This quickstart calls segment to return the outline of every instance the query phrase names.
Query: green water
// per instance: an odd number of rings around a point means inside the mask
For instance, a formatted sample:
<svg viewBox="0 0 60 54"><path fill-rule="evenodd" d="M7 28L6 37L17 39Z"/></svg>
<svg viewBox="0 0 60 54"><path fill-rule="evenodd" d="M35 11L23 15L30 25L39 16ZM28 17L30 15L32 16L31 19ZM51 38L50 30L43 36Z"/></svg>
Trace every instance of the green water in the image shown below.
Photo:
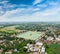
<svg viewBox="0 0 60 54"><path fill-rule="evenodd" d="M17 37L23 38L27 39L34 40L40 37L43 33L44 32L37 32L33 31L35 32L31 31L29 31L18 35Z"/></svg>

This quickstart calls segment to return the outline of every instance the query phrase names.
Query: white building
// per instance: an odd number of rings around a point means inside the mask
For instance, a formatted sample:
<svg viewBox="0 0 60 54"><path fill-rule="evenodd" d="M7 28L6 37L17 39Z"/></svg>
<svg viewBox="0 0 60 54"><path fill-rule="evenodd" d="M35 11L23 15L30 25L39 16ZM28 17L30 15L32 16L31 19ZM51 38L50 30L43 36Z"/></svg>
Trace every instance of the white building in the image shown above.
<svg viewBox="0 0 60 54"><path fill-rule="evenodd" d="M12 54L12 52L5 52L5 54Z"/></svg>
<svg viewBox="0 0 60 54"><path fill-rule="evenodd" d="M41 46L44 44L41 42L36 42L36 45Z"/></svg>
<svg viewBox="0 0 60 54"><path fill-rule="evenodd" d="M58 37L57 36L56 41L60 41L60 38Z"/></svg>
<svg viewBox="0 0 60 54"><path fill-rule="evenodd" d="M48 38L47 36L47 40L50 41L54 40L54 37L49 36Z"/></svg>
<svg viewBox="0 0 60 54"><path fill-rule="evenodd" d="M45 47L43 46L41 50L41 54L45 54Z"/></svg>

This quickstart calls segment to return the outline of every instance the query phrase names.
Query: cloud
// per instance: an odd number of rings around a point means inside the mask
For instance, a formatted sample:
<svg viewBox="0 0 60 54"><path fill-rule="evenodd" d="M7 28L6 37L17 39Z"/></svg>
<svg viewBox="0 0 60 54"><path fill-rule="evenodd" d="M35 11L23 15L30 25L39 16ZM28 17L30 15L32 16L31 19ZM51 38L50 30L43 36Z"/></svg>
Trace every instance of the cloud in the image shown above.
<svg viewBox="0 0 60 54"><path fill-rule="evenodd" d="M4 4L2 7L0 4L0 13L4 15L2 15L0 17L0 21L20 21L18 22L25 21L60 21L60 5L59 7L60 3L59 2L55 2L51 0L46 0L46 1L42 3L41 4L42 0L35 0L33 3L33 5L19 4L20 5L8 3L7 1L2 2L1 4L5 3ZM17 7L17 8L16 9L16 7ZM27 8L26 9L26 7L27 7ZM6 11L5 12L5 10L6 10Z"/></svg>
<svg viewBox="0 0 60 54"><path fill-rule="evenodd" d="M0 4L5 4L9 2L6 0L4 1L0 1Z"/></svg>
<svg viewBox="0 0 60 54"><path fill-rule="evenodd" d="M24 10L25 11L27 10L24 8L21 9L21 8L16 9L16 10L9 11L5 12L7 13L2 16L0 16L0 21L13 21L11 22L17 21L22 22L27 21L25 22L30 21L60 21L60 16L59 12L60 10L60 6L59 8L55 7L56 8L52 8L41 12L39 11L40 12L35 12L35 13L31 15L27 13L28 14L19 15L17 14L21 14ZM28 12L34 9L29 9L28 7L28 10L27 8ZM36 10L38 10L37 8ZM54 12L54 10L55 10L55 11ZM24 13L25 13L25 12L24 11Z"/></svg>
<svg viewBox="0 0 60 54"><path fill-rule="evenodd" d="M35 0L33 4L34 5L41 2L43 0Z"/></svg>

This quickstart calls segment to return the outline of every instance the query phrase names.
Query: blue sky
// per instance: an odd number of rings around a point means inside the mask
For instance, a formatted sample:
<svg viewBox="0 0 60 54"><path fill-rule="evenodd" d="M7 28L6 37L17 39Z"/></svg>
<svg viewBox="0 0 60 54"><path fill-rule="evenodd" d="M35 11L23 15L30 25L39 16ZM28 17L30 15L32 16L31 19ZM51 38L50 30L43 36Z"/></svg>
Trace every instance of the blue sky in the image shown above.
<svg viewBox="0 0 60 54"><path fill-rule="evenodd" d="M18 22L16 21L21 22L32 22L41 21L39 22L43 21L47 21L45 22L50 21L50 22L53 21L60 21L60 0L0 0L0 22Z"/></svg>

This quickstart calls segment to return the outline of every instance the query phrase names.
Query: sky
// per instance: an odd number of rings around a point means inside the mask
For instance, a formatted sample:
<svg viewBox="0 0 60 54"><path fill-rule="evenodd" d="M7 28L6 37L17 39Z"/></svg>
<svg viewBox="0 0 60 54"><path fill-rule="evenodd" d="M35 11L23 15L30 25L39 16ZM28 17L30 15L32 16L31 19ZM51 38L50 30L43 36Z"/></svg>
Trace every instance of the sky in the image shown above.
<svg viewBox="0 0 60 54"><path fill-rule="evenodd" d="M46 21L47 22L60 21L60 0L0 0L0 22L45 22Z"/></svg>

